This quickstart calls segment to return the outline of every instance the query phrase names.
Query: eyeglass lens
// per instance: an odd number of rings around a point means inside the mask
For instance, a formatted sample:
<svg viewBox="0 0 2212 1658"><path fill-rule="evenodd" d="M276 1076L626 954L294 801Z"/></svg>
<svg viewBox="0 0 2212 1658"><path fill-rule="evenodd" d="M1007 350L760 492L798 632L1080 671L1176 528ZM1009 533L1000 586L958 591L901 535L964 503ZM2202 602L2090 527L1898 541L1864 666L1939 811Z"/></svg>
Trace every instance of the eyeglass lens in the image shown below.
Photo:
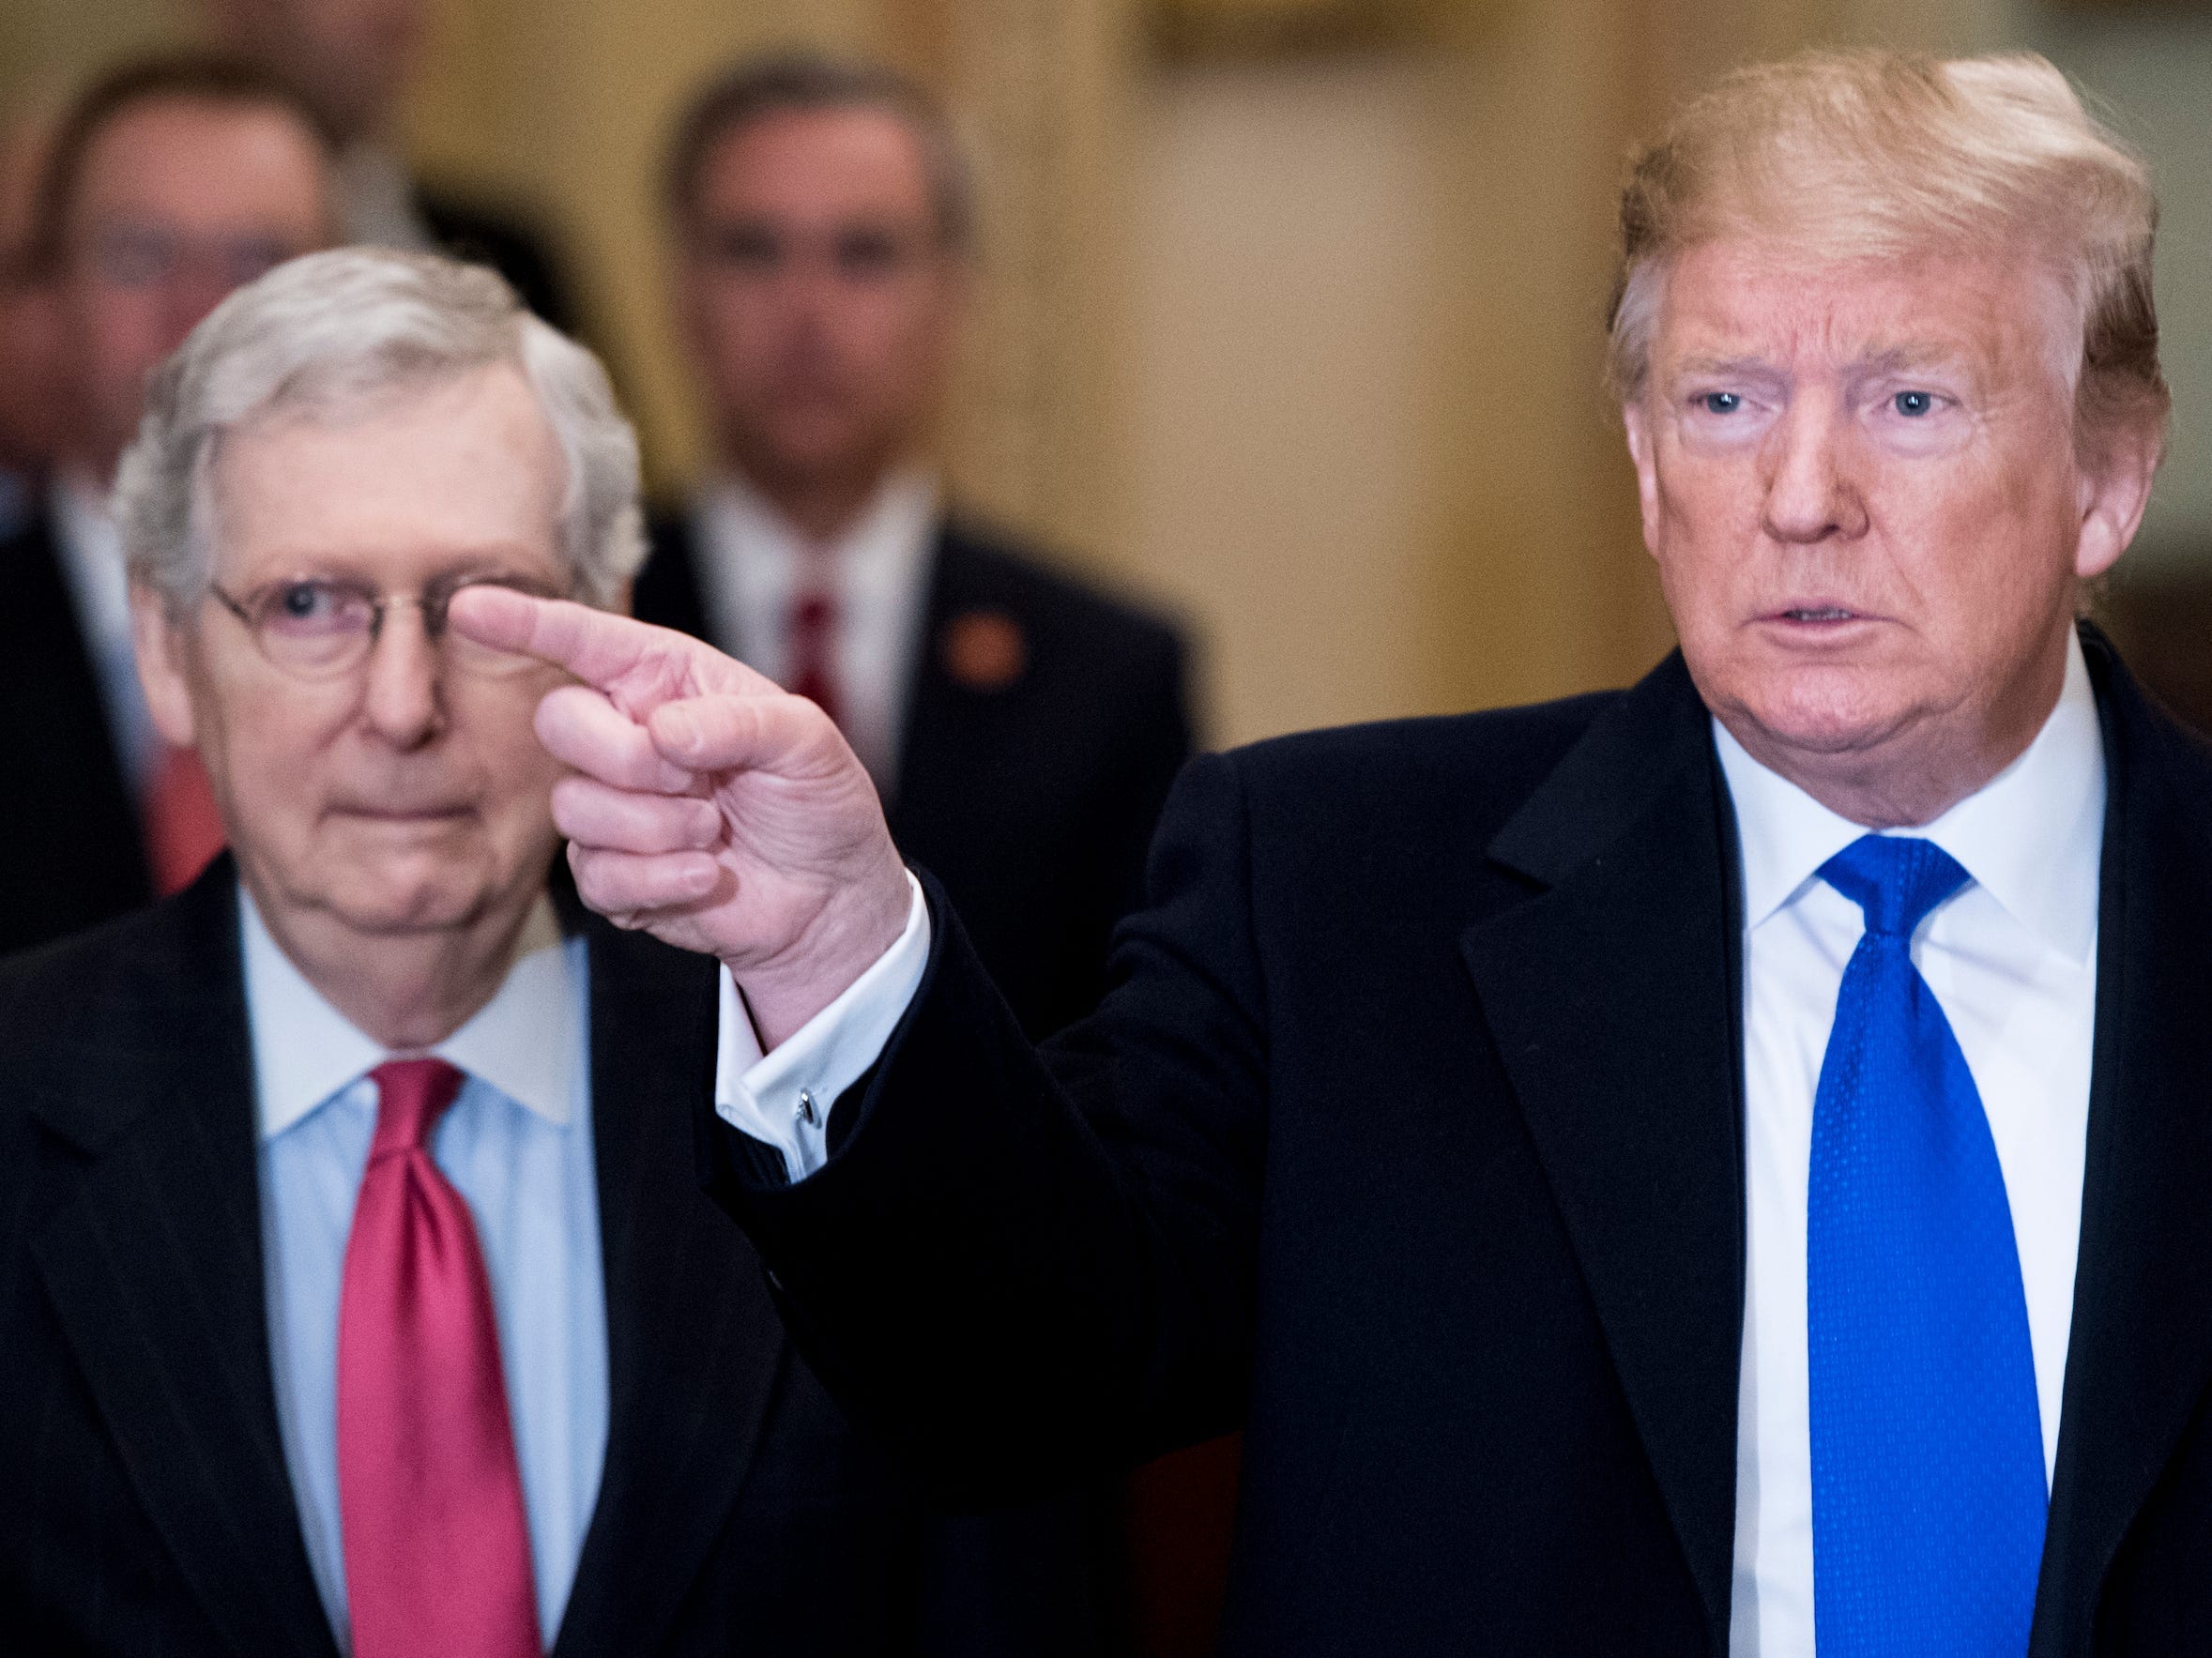
<svg viewBox="0 0 2212 1658"><path fill-rule="evenodd" d="M268 584L236 604L266 657L282 669L307 677L333 676L353 670L367 659L388 611L411 605L420 611L426 634L440 645L451 665L461 672L495 675L516 672L533 666L532 659L492 649L445 628L446 612L454 594L469 586L501 586L541 597L556 597L547 585L524 578L472 577L434 583L418 597L383 597L362 585L325 579L303 579Z"/></svg>

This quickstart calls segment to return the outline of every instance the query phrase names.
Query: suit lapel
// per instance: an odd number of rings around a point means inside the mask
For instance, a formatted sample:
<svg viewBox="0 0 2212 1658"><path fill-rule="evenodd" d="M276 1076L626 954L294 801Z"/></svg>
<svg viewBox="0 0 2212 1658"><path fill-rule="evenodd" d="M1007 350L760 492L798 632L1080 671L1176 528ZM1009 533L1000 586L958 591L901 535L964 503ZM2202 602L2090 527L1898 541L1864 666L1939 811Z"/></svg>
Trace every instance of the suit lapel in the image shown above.
<svg viewBox="0 0 2212 1658"><path fill-rule="evenodd" d="M593 1113L609 1338L610 1422L601 1490L555 1651L558 1658L654 1649L727 1523L786 1360L787 1345L749 1243L698 1189L691 1103L712 1088L717 1003L712 966L595 921L590 926Z"/></svg>
<svg viewBox="0 0 2212 1658"><path fill-rule="evenodd" d="M237 954L234 878L226 857L170 909L175 951L148 959L99 1052L84 1056L69 1095L39 1102L41 1118L93 1161L76 1194L34 1242L34 1255L60 1323L141 1502L186 1580L236 1652L335 1655L335 1646L311 1574L279 1433L267 1344L249 1041Z"/></svg>
<svg viewBox="0 0 2212 1658"><path fill-rule="evenodd" d="M1653 1469L1719 1643L1725 1639L1731 1570L1743 1287L1739 941L1732 829L1702 707L1678 659L1672 659L1601 717L1489 848L1492 858L1543 885L1540 895L1470 930L1462 944L1486 1017L1559 1206Z"/></svg>
<svg viewBox="0 0 2212 1658"><path fill-rule="evenodd" d="M2052 1655L2088 1651L2098 1593L2116 1552L2212 1383L2212 764L2200 745L2153 710L2099 638L2086 635L2087 655L2098 689L2110 783L2102 866L2095 1056L2080 1244L2056 1472L2032 1652Z"/></svg>

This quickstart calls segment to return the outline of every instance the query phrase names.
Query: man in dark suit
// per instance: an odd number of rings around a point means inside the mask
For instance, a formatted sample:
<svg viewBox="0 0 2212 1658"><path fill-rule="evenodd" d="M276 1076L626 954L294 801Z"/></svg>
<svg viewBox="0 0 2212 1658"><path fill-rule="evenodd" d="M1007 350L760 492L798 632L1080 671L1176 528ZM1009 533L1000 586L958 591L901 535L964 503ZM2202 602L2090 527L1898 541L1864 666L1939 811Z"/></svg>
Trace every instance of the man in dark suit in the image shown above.
<svg viewBox="0 0 2212 1658"><path fill-rule="evenodd" d="M436 249L497 269L536 314L566 332L578 333L581 322L572 283L547 236L517 211L435 187L413 176L395 146L400 112L430 24L430 6L416 0L205 0L208 23L223 47L287 80L309 101L338 145L341 202L346 239L363 244L423 251Z"/></svg>
<svg viewBox="0 0 2212 1658"><path fill-rule="evenodd" d="M162 743L146 716L132 661L126 578L106 496L119 455L136 430L146 378L228 291L289 257L333 239L332 158L312 118L287 87L243 64L191 53L123 65L86 89L57 125L48 149L27 260L39 304L52 313L68 398L48 415L59 449L24 518L0 542L0 749L13 779L0 813L0 954L67 934L137 906L189 881L221 843L197 762Z"/></svg>
<svg viewBox="0 0 2212 1658"><path fill-rule="evenodd" d="M2149 703L2074 606L2133 537L2164 445L2147 176L2039 58L1936 61L1874 53L1747 68L1688 110L1631 174L1611 357L1643 510L1682 648L1634 690L1526 709L1299 737L1192 765L1169 805L1101 1013L1040 1049L1023 1042L939 887L908 875L813 711L664 634L506 594L469 595L455 626L579 669L539 713L548 748L585 772L558 807L585 901L726 963L777 1087L718 1091L701 1140L710 1187L763 1250L790 1328L843 1397L946 1487L981 1497L1246 1422L1228 1647L1245 1653L2076 1654L2198 1650L2212 1629L2212 753ZM831 1067L806 1058L840 1031L855 1041Z"/></svg>
<svg viewBox="0 0 2212 1658"><path fill-rule="evenodd" d="M10 1650L62 1654L734 1653L898 1654L1086 1650L1085 1618L1050 1552L989 1522L938 1520L880 1451L855 1434L780 1332L754 1253L690 1186L692 1127L669 1104L716 1074L719 969L585 916L548 886L556 768L528 735L536 702L556 677L447 634L446 600L473 582L616 603L640 557L634 444L591 357L527 314L491 273L431 257L343 250L293 262L232 297L163 371L118 489L148 701L165 736L203 753L235 849L171 902L0 967L0 1628Z"/></svg>
<svg viewBox="0 0 2212 1658"><path fill-rule="evenodd" d="M963 165L943 115L918 88L884 70L806 56L744 63L701 94L678 127L665 183L679 312L716 439L716 472L689 508L652 525L654 555L636 586L635 615L711 641L831 709L877 782L899 845L943 879L1027 1029L1042 1036L1096 1004L1111 926L1138 898L1143 853L1169 782L1189 750L1181 640L1162 622L1051 570L1015 544L953 523L923 452L955 331L973 212Z"/></svg>

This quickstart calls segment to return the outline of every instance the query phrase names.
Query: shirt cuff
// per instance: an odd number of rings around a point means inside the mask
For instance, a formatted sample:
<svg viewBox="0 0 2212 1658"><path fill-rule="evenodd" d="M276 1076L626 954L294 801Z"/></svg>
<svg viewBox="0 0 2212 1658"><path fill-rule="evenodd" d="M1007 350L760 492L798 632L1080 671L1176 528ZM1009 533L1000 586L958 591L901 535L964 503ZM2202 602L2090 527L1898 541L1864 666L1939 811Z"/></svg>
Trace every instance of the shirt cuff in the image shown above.
<svg viewBox="0 0 2212 1658"><path fill-rule="evenodd" d="M909 871L910 902L908 921L898 940L845 991L770 1055L763 1056L748 1010L726 965L720 973L720 1010L714 1100L717 1115L733 1128L780 1151L793 1183L818 1170L827 1160L827 1127L834 1102L875 1064L920 986L931 945L931 920L920 883Z"/></svg>

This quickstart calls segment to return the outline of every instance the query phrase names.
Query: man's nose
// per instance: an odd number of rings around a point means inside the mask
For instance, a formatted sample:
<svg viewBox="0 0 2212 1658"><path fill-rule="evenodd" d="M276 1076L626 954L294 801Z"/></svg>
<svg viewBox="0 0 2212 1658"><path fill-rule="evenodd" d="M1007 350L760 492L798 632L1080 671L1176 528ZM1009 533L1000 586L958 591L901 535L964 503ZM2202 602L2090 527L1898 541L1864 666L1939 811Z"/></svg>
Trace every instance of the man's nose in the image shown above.
<svg viewBox="0 0 2212 1658"><path fill-rule="evenodd" d="M362 718L378 736L397 748L412 750L433 739L445 724L442 698L443 651L428 632L419 604L394 604L388 610L365 663Z"/></svg>
<svg viewBox="0 0 2212 1658"><path fill-rule="evenodd" d="M1869 524L1865 502L1855 480L1845 424L1814 398L1796 401L1770 434L1765 461L1767 471L1762 527L1777 541L1805 544L1835 539L1852 540L1864 533Z"/></svg>

